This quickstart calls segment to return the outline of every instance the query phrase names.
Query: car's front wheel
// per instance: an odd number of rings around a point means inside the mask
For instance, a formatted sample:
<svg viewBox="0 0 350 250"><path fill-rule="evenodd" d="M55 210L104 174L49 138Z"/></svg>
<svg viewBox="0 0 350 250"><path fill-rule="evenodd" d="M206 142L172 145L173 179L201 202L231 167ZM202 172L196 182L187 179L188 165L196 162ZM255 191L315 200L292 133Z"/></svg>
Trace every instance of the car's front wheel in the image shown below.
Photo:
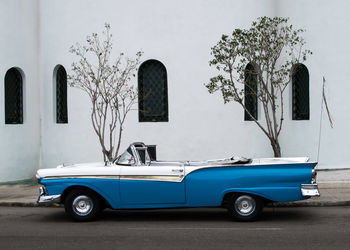
<svg viewBox="0 0 350 250"><path fill-rule="evenodd" d="M88 190L80 189L75 189L68 194L65 200L64 207L65 205L65 211L68 216L74 220L79 221L90 221L96 218L101 210L101 204L99 199L96 194Z"/></svg>
<svg viewBox="0 0 350 250"><path fill-rule="evenodd" d="M261 198L260 197L249 194L237 194L232 196L228 205L228 209L229 215L232 219L240 221L254 221L259 218L262 212L263 206L263 202Z"/></svg>

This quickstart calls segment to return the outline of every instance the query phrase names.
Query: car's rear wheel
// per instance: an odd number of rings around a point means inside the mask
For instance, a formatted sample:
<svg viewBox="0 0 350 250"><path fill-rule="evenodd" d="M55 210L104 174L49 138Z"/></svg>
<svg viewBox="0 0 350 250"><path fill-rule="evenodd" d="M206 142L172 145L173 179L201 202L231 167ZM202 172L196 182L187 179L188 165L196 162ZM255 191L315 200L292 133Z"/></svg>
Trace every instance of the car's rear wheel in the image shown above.
<svg viewBox="0 0 350 250"><path fill-rule="evenodd" d="M261 198L260 197L249 194L236 194L231 197L228 205L228 209L229 215L232 219L240 221L254 221L259 218L262 212L263 206L263 202Z"/></svg>
<svg viewBox="0 0 350 250"><path fill-rule="evenodd" d="M82 189L75 189L70 192L67 196L64 203L65 207L65 211L68 216L72 219L78 221L90 221L96 218L101 210L101 203L98 196L91 191Z"/></svg>

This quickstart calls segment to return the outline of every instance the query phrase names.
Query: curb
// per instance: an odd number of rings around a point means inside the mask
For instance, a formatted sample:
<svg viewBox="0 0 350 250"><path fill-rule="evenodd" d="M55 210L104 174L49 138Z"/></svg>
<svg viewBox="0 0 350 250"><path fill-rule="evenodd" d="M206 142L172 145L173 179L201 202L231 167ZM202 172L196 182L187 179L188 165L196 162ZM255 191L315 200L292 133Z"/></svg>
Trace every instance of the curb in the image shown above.
<svg viewBox="0 0 350 250"><path fill-rule="evenodd" d="M1 206L6 207L63 207L63 205L61 204L39 204L36 202L14 202L8 201L10 202L3 201L5 202L0 202L0 208Z"/></svg>
<svg viewBox="0 0 350 250"><path fill-rule="evenodd" d="M322 207L341 206L350 206L350 201L311 201L309 202L290 202L272 203L267 205L267 207Z"/></svg>

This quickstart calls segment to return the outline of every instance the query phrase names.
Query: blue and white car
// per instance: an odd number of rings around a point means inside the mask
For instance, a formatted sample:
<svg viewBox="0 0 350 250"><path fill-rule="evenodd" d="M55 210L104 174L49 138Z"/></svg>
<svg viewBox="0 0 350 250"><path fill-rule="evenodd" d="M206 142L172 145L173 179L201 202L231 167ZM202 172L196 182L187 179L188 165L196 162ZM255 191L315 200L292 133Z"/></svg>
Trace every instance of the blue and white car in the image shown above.
<svg viewBox="0 0 350 250"><path fill-rule="evenodd" d="M308 162L308 158L277 158L249 159L237 157L226 159L199 161L157 161L155 146L148 146L140 142L130 144L124 153L119 156L114 163L96 163L65 165L61 165L56 168L38 170L36 176L41 184L38 203L59 203L64 204L66 213L73 219L79 221L88 221L96 218L101 211L107 207L114 209L126 209L192 207L226 207L231 218L242 221L249 221L256 220L262 212L264 204L271 202L285 202L301 200L320 195L316 181L315 162Z"/></svg>

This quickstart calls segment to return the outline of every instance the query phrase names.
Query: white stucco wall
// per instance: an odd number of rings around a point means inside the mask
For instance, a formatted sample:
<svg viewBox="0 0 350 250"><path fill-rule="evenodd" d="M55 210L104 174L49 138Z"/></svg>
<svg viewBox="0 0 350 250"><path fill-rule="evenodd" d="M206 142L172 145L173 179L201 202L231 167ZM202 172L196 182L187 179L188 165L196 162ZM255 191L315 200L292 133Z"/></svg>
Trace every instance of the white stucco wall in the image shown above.
<svg viewBox="0 0 350 250"><path fill-rule="evenodd" d="M223 105L220 95L209 95L203 84L208 81L212 73L208 65L210 50L223 33L230 33L233 27L248 27L257 16L274 14L273 1L203 1L160 1L58 1L42 2L41 9L43 56L41 66L44 70L44 99L43 128L43 167L49 167L64 162L101 160L100 149L90 123L88 100L83 92L69 87L69 125L54 124L52 106L52 71L56 64L64 64L69 74L71 61L75 58L68 53L68 47L78 41L83 41L87 34L101 31L105 22L111 23L115 45L115 55L121 51L131 56L141 49L144 53L143 60L156 59L160 61L166 66L168 75L169 122L155 123L139 123L137 111L130 113L127 122L122 144L122 149L135 140L158 145L158 156L162 159L196 159L224 157L234 154L243 154L251 156L271 155L269 147L265 147L266 141L254 125L242 121L243 114L237 105ZM243 135L242 130L255 135L254 143L248 145L245 141L250 139ZM132 83L137 84L136 79Z"/></svg>
<svg viewBox="0 0 350 250"><path fill-rule="evenodd" d="M348 11L350 6L348 1L342 0L328 1L324 0L316 1L289 0L287 1L279 1L278 11L280 16L288 16L294 25L306 29L305 37L309 48L315 53L309 59L306 64L309 70L310 76L310 121L299 122L295 121L288 123L284 130L283 141L284 151L291 155L300 155L305 149L313 159L317 159L317 153L319 134L322 87L322 77L326 77L327 99L329 108L334 119L334 129L330 128L327 115L324 108L323 116L319 163L319 168L350 168L350 161L347 157L347 152L350 147L350 135L348 130L350 105L349 97L350 89L350 78L348 71L349 62L348 57L350 50L348 43L350 36L350 31L348 28L350 24L350 18Z"/></svg>
<svg viewBox="0 0 350 250"><path fill-rule="evenodd" d="M38 2L35 0L24 0L20 1L6 0L0 1L0 46L1 50L0 57L0 77L1 81L0 100L0 182L31 178L34 174L39 165L40 119L39 112L40 108L39 103L39 92L37 58L38 60L38 13ZM4 102L4 80L6 72L12 67L18 67L23 73L24 86L23 91L24 123L16 125L5 125Z"/></svg>
<svg viewBox="0 0 350 250"><path fill-rule="evenodd" d="M3 34L0 38L0 78L4 79L6 71L13 66L21 68L25 75L25 113L23 125L4 125L3 89L0 93L0 182L29 178L39 166L46 168L65 162L83 162L101 160L102 154L90 122L90 106L88 97L78 89L68 88L68 124L56 124L54 109L54 91L53 70L60 63L70 74L70 66L75 57L68 52L70 46L77 42L83 42L87 34L102 31L105 22L111 23L114 40L114 56L122 51L132 57L139 49L144 52L142 61L156 58L167 67L168 79L169 122L155 123L139 123L137 110L129 114L122 143L122 149L135 140L157 145L159 159L204 159L243 155L249 157L272 157L273 153L268 140L254 123L243 121L243 112L238 104L232 103L224 105L220 94L209 95L204 85L216 72L209 67L210 49L220 38L221 34L230 32L235 28L248 28L253 20L260 16L287 16L296 28L304 28L307 45L314 53L305 64L310 72L310 121L293 121L291 117L290 93L291 85L286 94L286 110L284 127L280 138L283 156L310 156L313 161L317 159L321 96L322 76L327 78L329 106L335 121L335 129L330 129L324 113L320 160L320 168L336 168L349 167L349 161L345 156L350 144L347 131L349 102L347 98L348 88L347 62L350 19L346 11L350 5L347 1L264 0L176 1L152 0L147 1L135 0L126 1L58 0L45 1L39 0L5 0L0 2L0 29ZM138 85L135 78L133 84Z"/></svg>

